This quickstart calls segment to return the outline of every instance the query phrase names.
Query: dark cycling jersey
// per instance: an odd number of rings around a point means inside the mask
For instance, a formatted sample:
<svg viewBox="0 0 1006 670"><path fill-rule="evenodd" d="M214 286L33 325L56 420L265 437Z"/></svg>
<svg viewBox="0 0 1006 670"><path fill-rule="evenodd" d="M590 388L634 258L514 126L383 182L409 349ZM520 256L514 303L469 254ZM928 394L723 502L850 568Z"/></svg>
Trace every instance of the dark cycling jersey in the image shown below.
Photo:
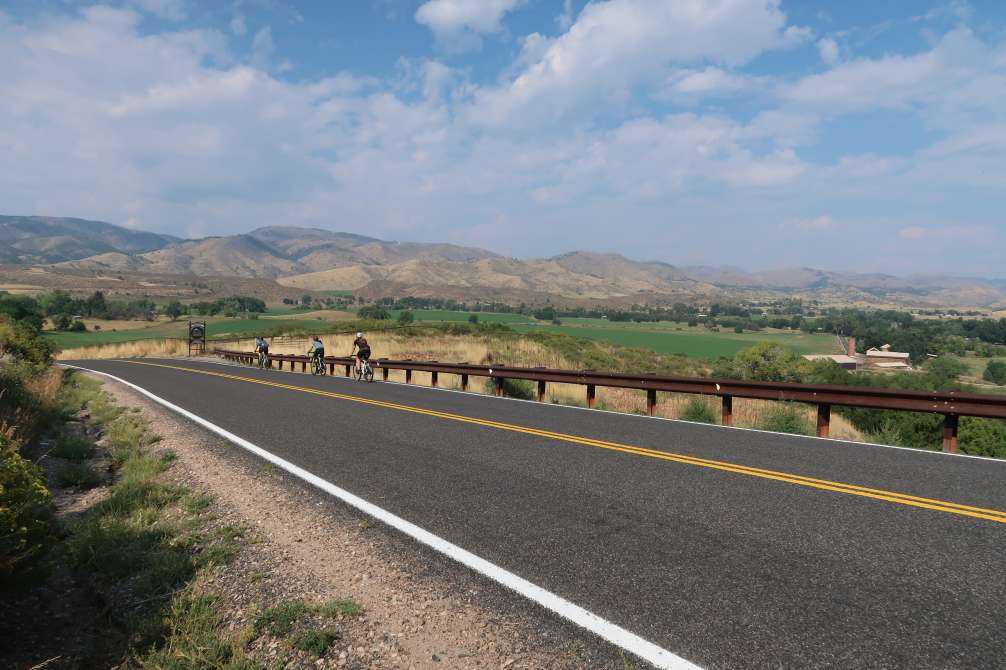
<svg viewBox="0 0 1006 670"><path fill-rule="evenodd" d="M370 349L369 345L367 342L366 338L361 336L356 338L353 343L357 347L362 350L365 349Z"/></svg>

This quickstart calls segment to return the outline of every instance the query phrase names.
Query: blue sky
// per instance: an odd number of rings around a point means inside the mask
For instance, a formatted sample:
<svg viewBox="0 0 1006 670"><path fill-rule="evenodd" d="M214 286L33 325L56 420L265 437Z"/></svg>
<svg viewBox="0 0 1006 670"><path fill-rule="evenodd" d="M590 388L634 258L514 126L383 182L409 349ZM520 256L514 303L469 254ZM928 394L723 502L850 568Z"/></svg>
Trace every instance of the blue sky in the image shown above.
<svg viewBox="0 0 1006 670"><path fill-rule="evenodd" d="M383 0L294 2L287 0L123 0L102 5L72 0L6 0L0 2L0 199L4 213L80 216L185 236L232 234L263 225L315 226L401 240L450 241L532 258L585 248L684 265L730 265L758 269L798 266L872 272L1006 276L1006 2L779 2L770 0Z"/></svg>

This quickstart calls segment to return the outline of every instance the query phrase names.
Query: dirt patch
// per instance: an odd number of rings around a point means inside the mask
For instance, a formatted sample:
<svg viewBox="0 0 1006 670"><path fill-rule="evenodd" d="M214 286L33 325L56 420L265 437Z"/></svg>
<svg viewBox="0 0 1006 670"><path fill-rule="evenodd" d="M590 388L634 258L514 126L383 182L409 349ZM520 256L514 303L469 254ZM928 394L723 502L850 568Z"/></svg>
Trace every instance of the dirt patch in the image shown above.
<svg viewBox="0 0 1006 670"><path fill-rule="evenodd" d="M219 597L226 626L236 634L247 629L265 609L289 602L322 603L347 598L362 606L363 615L339 617L340 636L322 659L288 649L267 637L259 637L248 650L253 657L279 662L286 667L416 668L539 668L628 667L612 649L560 624L542 626L543 617L483 604L478 581L462 579L456 582L420 562L415 552L404 551L361 515L324 500L280 474L277 469L234 454L236 448L130 390L115 383L105 383L105 389L121 406L141 408L153 432L164 438L155 447L178 454L169 476L189 489L215 497L214 512L222 523L247 529L251 542L242 548L234 562L204 574L202 586Z"/></svg>

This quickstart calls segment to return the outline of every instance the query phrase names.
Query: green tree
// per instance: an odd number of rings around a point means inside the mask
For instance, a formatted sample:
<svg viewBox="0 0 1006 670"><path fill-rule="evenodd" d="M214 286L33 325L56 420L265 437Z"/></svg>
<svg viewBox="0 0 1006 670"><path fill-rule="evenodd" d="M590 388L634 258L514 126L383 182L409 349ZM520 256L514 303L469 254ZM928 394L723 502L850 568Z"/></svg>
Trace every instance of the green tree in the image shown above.
<svg viewBox="0 0 1006 670"><path fill-rule="evenodd" d="M313 301L313 297L309 294L304 294L301 299L301 304L307 306L311 305Z"/></svg>
<svg viewBox="0 0 1006 670"><path fill-rule="evenodd" d="M397 320L399 324L405 325L413 323L414 319L414 316L412 312L408 310L406 310L399 313Z"/></svg>
<svg viewBox="0 0 1006 670"><path fill-rule="evenodd" d="M741 351L736 354L733 361L733 370L743 379L766 381L799 381L799 367L802 360L797 354L790 349L776 343L762 342Z"/></svg>
<svg viewBox="0 0 1006 670"><path fill-rule="evenodd" d="M1006 385L1006 362L997 360L991 360L987 365L983 375L983 379L999 385Z"/></svg>
<svg viewBox="0 0 1006 670"><path fill-rule="evenodd" d="M478 314L471 314L468 318L468 322L472 324L477 324L479 323L479 319Z"/></svg>
<svg viewBox="0 0 1006 670"><path fill-rule="evenodd" d="M944 355L932 360L927 367L927 371L934 379L938 385L942 385L954 381L960 376L968 372L968 367L959 359L953 356Z"/></svg>
<svg viewBox="0 0 1006 670"><path fill-rule="evenodd" d="M391 318L391 316L389 312L381 307L374 305L366 306L360 308L357 313L361 319L382 320L387 320Z"/></svg>
<svg viewBox="0 0 1006 670"><path fill-rule="evenodd" d="M186 313L186 308L179 301L175 300L167 304L164 309L164 313L173 321L178 319L182 314Z"/></svg>
<svg viewBox="0 0 1006 670"><path fill-rule="evenodd" d="M1006 457L1006 420L971 417L962 417L959 432L959 448L966 454L1002 458Z"/></svg>
<svg viewBox="0 0 1006 670"><path fill-rule="evenodd" d="M64 313L54 315L53 320L54 329L61 331L69 330L72 320L71 315Z"/></svg>

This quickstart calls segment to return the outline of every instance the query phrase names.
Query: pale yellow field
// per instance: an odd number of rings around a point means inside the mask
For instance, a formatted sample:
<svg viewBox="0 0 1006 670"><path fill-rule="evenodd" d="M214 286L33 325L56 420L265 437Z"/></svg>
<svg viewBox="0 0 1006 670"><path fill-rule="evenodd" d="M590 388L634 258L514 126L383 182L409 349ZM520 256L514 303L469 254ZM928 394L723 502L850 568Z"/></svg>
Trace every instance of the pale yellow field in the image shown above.
<svg viewBox="0 0 1006 670"><path fill-rule="evenodd" d="M384 333L377 333L368 336L375 358L409 359L482 364L497 363L525 367L574 368L567 360L537 343L524 340L494 340L490 338L473 336L447 336L406 338ZM59 358L114 358L148 356L186 356L188 347L184 342L148 340L86 348L61 352ZM598 408L630 413L645 413L645 392L637 390L598 387L596 396ZM734 426L742 427L756 427L773 402L758 400L735 399L733 405ZM578 385L550 384L546 387L546 402L586 406L586 388ZM685 394L659 394L656 415L667 418L679 418L692 396ZM865 436L836 412L831 416L831 437L856 441L863 441ZM302 354L308 351L308 338L283 338L272 339L270 352L280 354ZM323 335L322 340L328 356L347 356L351 351L352 335ZM254 338L227 343L220 347L248 352L254 348ZM460 388L460 378L454 375L441 374L437 383L446 388ZM470 391L490 392L485 380L473 377L470 381ZM430 385L430 373L416 372L412 376L413 384ZM812 426L816 421L816 411L811 405L802 410ZM717 417L720 411L719 399L711 397L706 400ZM389 380L404 382L404 371L390 371Z"/></svg>

